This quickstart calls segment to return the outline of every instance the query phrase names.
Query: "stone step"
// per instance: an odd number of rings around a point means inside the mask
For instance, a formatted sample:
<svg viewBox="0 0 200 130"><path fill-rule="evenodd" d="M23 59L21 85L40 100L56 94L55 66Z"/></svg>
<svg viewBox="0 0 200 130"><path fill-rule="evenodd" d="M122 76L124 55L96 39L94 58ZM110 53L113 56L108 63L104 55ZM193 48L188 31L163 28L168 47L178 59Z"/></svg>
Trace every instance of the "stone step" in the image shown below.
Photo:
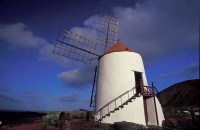
<svg viewBox="0 0 200 130"><path fill-rule="evenodd" d="M135 98L137 97L133 96L129 99L137 99Z"/></svg>
<svg viewBox="0 0 200 130"><path fill-rule="evenodd" d="M122 104L124 105L128 105L128 102L127 101Z"/></svg>
<svg viewBox="0 0 200 130"><path fill-rule="evenodd" d="M114 113L116 111L112 110L114 111L110 111L110 113Z"/></svg>
<svg viewBox="0 0 200 130"><path fill-rule="evenodd" d="M103 116L102 119L106 117L107 116Z"/></svg>
<svg viewBox="0 0 200 130"><path fill-rule="evenodd" d="M137 94L133 95L136 97L141 97L141 95Z"/></svg>
<svg viewBox="0 0 200 130"><path fill-rule="evenodd" d="M128 99L127 102L132 102L132 99Z"/></svg>
<svg viewBox="0 0 200 130"><path fill-rule="evenodd" d="M110 113L109 113L107 114L106 115L106 116L110 116Z"/></svg>
<svg viewBox="0 0 200 130"><path fill-rule="evenodd" d="M119 108L115 108L114 111L120 110L119 109Z"/></svg>
<svg viewBox="0 0 200 130"><path fill-rule="evenodd" d="M123 105L118 106L122 109L123 107L124 109L124 105Z"/></svg>

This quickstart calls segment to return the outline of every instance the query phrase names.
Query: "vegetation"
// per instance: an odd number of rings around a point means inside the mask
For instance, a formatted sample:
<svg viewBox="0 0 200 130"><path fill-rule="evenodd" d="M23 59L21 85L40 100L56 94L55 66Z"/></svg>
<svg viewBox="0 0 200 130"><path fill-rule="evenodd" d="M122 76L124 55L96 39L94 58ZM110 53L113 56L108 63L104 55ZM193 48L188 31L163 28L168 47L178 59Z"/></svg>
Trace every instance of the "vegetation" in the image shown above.
<svg viewBox="0 0 200 130"><path fill-rule="evenodd" d="M187 108L183 107L163 107L163 111L164 115L169 116L179 116L183 118L191 119L192 118L190 113L188 112L191 111Z"/></svg>
<svg viewBox="0 0 200 130"><path fill-rule="evenodd" d="M60 113L61 112L55 112L51 113L47 115L43 116L43 125L48 125L56 127L58 124Z"/></svg>
<svg viewBox="0 0 200 130"><path fill-rule="evenodd" d="M169 119L163 121L162 123L162 127L165 129L169 129L174 128L178 126L178 122L174 119L173 118L169 118Z"/></svg>

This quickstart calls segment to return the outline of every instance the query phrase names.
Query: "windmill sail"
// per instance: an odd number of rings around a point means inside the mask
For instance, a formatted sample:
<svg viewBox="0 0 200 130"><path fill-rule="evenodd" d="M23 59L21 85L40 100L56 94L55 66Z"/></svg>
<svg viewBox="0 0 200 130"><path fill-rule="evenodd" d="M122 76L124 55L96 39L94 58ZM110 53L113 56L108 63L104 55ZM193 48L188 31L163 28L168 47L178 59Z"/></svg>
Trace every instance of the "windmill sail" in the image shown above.
<svg viewBox="0 0 200 130"><path fill-rule="evenodd" d="M118 18L114 17L110 15L104 14L106 13L101 13L100 18L98 32L97 38L98 44L105 46L104 52L111 47L116 43L117 34L118 30Z"/></svg>
<svg viewBox="0 0 200 130"><path fill-rule="evenodd" d="M91 64L92 59L96 56L97 57L100 55L95 54L96 45L97 43L92 41L88 39L71 32L63 29L61 28L57 40L56 38L56 43L54 47L53 53L67 57L72 59L86 63Z"/></svg>

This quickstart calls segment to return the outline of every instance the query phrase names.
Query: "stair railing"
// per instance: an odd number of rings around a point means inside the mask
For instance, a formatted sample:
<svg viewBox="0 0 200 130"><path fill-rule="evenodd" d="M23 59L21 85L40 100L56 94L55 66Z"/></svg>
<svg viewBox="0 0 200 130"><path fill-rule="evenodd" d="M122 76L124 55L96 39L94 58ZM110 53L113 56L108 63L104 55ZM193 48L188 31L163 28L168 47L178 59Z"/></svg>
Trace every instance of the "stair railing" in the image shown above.
<svg viewBox="0 0 200 130"><path fill-rule="evenodd" d="M108 103L98 110L96 114L99 113L100 115L100 120L110 113L111 112L109 106L113 103L115 103L115 109L119 108L118 107L123 105L123 103L124 103L130 99L131 97L130 98L129 94L132 90L133 94L133 97L135 95L135 91L133 90L135 90L137 86L140 86L138 85L135 87L134 87L120 95L114 99L112 100ZM102 110L106 108L107 106L108 110L108 113L103 116L102 115ZM128 95L128 100L126 100L126 101L122 103L122 97L126 95ZM120 99L121 105L117 106L117 102L115 102L119 99ZM113 111L115 111L114 109Z"/></svg>

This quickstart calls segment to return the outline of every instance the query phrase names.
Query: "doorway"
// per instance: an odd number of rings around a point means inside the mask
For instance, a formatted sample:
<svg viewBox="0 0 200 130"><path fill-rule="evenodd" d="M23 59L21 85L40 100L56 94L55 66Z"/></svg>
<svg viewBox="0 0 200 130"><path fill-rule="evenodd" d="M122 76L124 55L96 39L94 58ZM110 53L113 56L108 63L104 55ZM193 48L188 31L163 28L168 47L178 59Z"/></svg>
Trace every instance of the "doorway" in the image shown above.
<svg viewBox="0 0 200 130"><path fill-rule="evenodd" d="M140 81L141 79L142 81L142 73L140 72L134 71L135 79L136 93L137 96L140 92L141 95Z"/></svg>

